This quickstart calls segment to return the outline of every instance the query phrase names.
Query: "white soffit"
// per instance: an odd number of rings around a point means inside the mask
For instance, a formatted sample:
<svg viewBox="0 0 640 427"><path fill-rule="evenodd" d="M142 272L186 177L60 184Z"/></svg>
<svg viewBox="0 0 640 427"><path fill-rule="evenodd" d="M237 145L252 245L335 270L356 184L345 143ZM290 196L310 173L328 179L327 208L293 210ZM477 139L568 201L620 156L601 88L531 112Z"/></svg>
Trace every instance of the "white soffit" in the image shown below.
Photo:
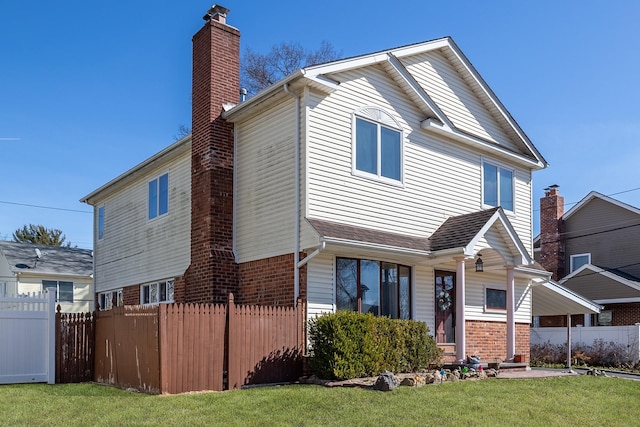
<svg viewBox="0 0 640 427"><path fill-rule="evenodd" d="M592 301L585 298L555 282L551 281L546 281L532 286L532 315L537 316L566 315L571 314L573 315L591 313L599 313L601 309L600 305Z"/></svg>

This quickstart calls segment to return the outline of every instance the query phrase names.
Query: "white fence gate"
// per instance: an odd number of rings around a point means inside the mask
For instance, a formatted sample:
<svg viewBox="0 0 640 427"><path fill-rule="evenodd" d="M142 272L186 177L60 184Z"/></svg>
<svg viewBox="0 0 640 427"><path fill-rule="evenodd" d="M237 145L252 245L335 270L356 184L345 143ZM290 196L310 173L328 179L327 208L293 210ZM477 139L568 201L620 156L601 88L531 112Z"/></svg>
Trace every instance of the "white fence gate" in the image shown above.
<svg viewBox="0 0 640 427"><path fill-rule="evenodd" d="M46 382L50 384L55 384L55 292L15 297L0 297L0 384L19 383Z"/></svg>

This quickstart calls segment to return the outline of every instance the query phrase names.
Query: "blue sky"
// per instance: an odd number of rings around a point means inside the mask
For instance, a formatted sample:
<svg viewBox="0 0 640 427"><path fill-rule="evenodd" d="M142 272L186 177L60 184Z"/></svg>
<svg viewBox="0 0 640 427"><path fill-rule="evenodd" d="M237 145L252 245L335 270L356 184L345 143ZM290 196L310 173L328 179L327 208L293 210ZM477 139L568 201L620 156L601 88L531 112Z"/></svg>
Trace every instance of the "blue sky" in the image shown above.
<svg viewBox="0 0 640 427"><path fill-rule="evenodd" d="M350 2L327 0L320 2L281 1L265 2L226 0L220 3L231 10L227 22L241 30L242 52L248 47L263 53L281 41L296 41L311 49L325 39L346 57L451 35L550 164L550 168L534 174L534 214L537 234L538 201L547 185L558 184L568 209L592 189L640 207L640 86L636 83L640 62L640 31L637 21L640 11L640 2L634 1L550 1L527 2L466 0L441 2L418 0ZM10 239L13 231L31 222L63 230L71 244L89 248L92 244L92 208L77 200L173 142L181 124L190 125L191 37L203 24L202 17L212 2L155 0L96 2L81 0L57 1L2 1L0 11L0 239Z"/></svg>

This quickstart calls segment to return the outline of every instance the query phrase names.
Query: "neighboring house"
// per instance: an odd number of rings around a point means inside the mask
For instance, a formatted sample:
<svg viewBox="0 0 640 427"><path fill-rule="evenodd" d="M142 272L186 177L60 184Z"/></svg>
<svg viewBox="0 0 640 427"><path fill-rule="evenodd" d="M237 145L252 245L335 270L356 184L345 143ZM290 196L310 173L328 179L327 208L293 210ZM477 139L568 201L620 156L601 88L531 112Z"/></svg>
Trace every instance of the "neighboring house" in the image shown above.
<svg viewBox="0 0 640 427"><path fill-rule="evenodd" d="M0 241L0 297L39 293L48 289L56 292L56 301L61 307L61 312L90 312L94 310L93 270L93 261L92 250L4 241Z"/></svg>
<svg viewBox="0 0 640 427"><path fill-rule="evenodd" d="M151 304L165 302L224 302L231 291L237 303L286 306L301 298L307 301L308 317L343 309L425 321L451 361L475 353L487 360L506 359L529 352L529 329L535 298L584 307L582 300L548 282L549 274L532 261L532 173L548 164L450 37L303 68L239 104L239 31L226 24L226 9L214 5L204 26L193 38L193 133L81 199L95 208L95 283L99 301L118 293L125 304Z"/></svg>
<svg viewBox="0 0 640 427"><path fill-rule="evenodd" d="M563 286L603 306L599 315L588 314L571 317L573 326L580 324L584 326L613 326L632 325L640 322L640 209L593 191L565 213L564 208L564 198L560 195L556 186L551 186L541 200L541 232L535 242L535 258L558 279ZM566 326L566 317L543 317L539 319L539 326Z"/></svg>

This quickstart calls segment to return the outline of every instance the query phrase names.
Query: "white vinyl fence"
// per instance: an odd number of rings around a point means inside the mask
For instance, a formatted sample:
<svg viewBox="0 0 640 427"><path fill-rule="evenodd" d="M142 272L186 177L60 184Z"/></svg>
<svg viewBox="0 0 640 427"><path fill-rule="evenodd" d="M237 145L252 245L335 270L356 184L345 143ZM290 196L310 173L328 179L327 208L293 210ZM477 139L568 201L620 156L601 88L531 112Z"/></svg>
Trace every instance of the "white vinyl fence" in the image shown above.
<svg viewBox="0 0 640 427"><path fill-rule="evenodd" d="M626 326L605 326L583 327L571 327L571 337L572 347L578 344L591 345L597 340L601 340L606 343L612 342L626 347L630 358L636 363L640 360L640 324ZM556 345L567 343L567 327L544 327L542 328L531 328L530 341L531 345L538 345L548 343Z"/></svg>
<svg viewBox="0 0 640 427"><path fill-rule="evenodd" d="M0 297L0 384L19 383L46 382L50 384L55 384L55 292L14 297Z"/></svg>

